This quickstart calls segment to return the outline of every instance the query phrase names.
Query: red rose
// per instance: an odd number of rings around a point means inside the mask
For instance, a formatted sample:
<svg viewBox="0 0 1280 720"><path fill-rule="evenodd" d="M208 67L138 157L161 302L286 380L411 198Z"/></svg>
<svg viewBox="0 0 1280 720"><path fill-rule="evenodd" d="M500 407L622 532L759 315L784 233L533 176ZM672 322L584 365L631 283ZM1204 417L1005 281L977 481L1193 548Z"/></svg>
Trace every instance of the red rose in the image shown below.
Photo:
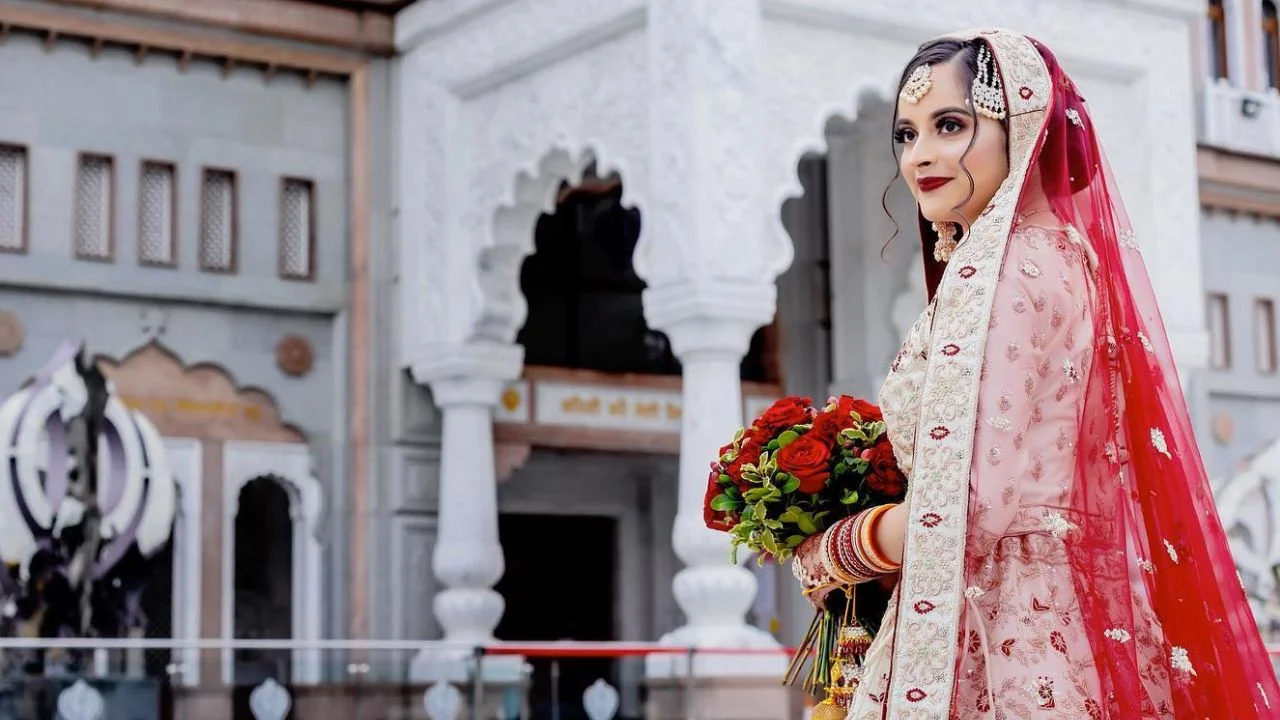
<svg viewBox="0 0 1280 720"><path fill-rule="evenodd" d="M754 423L755 427L766 433L773 434L809 420L809 411L812 402L811 398L790 396L778 400L759 417Z"/></svg>
<svg viewBox="0 0 1280 720"><path fill-rule="evenodd" d="M740 491L744 492L751 487L742 478L742 467L746 464L756 464L759 460L764 445L753 435L748 435L744 439L741 447L735 458L726 466L725 473L730 476L738 487Z"/></svg>
<svg viewBox="0 0 1280 720"><path fill-rule="evenodd" d="M831 471L831 450L825 443L810 433L800 437L778 451L776 458L779 469L795 477L800 481L798 492L809 494L820 492L824 488Z"/></svg>
<svg viewBox="0 0 1280 720"><path fill-rule="evenodd" d="M842 414L857 413L861 420L865 422L873 422L883 420L883 416L879 407L866 401L848 396L841 396L838 401L838 411Z"/></svg>
<svg viewBox="0 0 1280 720"><path fill-rule="evenodd" d="M855 422L849 412L834 409L834 410L820 412L813 422L811 433L829 444L834 443L839 434L842 430L854 427Z"/></svg>
<svg viewBox="0 0 1280 720"><path fill-rule="evenodd" d="M866 480L868 487L877 492L892 497L900 496L904 491L906 480L898 465L891 446L889 442L879 442L866 452L869 468Z"/></svg>
<svg viewBox="0 0 1280 720"><path fill-rule="evenodd" d="M707 527L713 530L729 531L733 529L734 523L727 513L713 509L711 505L713 499L723 492L723 488L719 485L718 480L720 473L718 469L713 467L708 480L708 484L704 498L704 522Z"/></svg>

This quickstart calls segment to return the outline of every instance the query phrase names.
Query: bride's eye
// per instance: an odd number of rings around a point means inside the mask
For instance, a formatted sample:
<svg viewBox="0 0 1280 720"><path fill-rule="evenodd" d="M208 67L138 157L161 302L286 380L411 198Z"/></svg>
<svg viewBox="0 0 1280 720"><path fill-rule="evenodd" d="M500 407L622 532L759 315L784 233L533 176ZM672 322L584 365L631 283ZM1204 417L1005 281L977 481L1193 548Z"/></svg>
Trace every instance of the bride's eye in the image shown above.
<svg viewBox="0 0 1280 720"><path fill-rule="evenodd" d="M959 119L952 117L945 117L938 120L937 127L940 133L947 134L958 132L964 129L965 125Z"/></svg>
<svg viewBox="0 0 1280 720"><path fill-rule="evenodd" d="M893 136L895 143L903 144L911 142L917 137L915 131L909 128L900 128L895 131Z"/></svg>

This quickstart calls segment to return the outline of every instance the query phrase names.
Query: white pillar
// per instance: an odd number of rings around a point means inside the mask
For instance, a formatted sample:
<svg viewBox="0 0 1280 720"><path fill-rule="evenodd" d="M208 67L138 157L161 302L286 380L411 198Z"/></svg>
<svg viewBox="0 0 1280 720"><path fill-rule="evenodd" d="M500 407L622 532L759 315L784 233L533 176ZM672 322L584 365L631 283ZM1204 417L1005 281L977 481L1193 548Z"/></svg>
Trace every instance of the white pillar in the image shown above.
<svg viewBox="0 0 1280 720"><path fill-rule="evenodd" d="M777 648L780 644L768 633L745 622L757 589L755 575L745 568L731 563L729 535L705 528L702 507L709 467L717 451L744 422L739 366L755 330L773 318L777 291L771 279L746 281L712 280L671 284L645 292L646 314L651 326L666 333L683 368L683 406L679 468L678 508L673 533L674 550L685 565L672 582L675 597L686 617L686 624L662 638L663 644L703 648ZM787 661L779 655L708 655L695 658L695 674L712 676L761 675L779 677ZM676 656L651 656L648 668L650 676L685 673L685 658Z"/></svg>
<svg viewBox="0 0 1280 720"><path fill-rule="evenodd" d="M443 653L423 651L414 661L411 675L418 680L447 678L457 680L470 654L468 647L489 643L504 611L504 600L493 588L505 571L497 524L498 516L492 424L493 413L505 385L518 376L523 357L522 347L504 343L474 343L430 353L430 360L413 364L414 379L429 384L443 418L437 537L432 559L434 575L444 587L435 597L432 607L444 633L443 641L459 645Z"/></svg>

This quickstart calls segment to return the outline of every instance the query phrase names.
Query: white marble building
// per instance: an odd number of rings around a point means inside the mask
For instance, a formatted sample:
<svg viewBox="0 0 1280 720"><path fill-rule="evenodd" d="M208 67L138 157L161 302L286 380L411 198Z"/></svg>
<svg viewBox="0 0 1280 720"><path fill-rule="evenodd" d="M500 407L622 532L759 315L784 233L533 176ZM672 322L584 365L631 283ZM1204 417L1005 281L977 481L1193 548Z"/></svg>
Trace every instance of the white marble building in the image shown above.
<svg viewBox="0 0 1280 720"><path fill-rule="evenodd" d="M726 538L703 529L700 511L708 458L744 419L740 365L757 330L773 325L778 371L757 391L872 394L904 322L923 306L912 258L909 205L892 192L888 201L905 230L881 262L880 247L893 229L878 205L892 172L887 120L898 71L921 41L949 29L991 24L1019 28L1052 46L1091 102L1136 227L1153 241L1144 246L1183 373L1193 378L1207 362L1198 223L1194 63L1205 8L1198 0L968 2L813 0L556 0L551 2L423 0L396 16L400 361L431 391L443 414L434 609L445 638L476 641L491 637L503 616L499 519L540 487L567 504L575 494L572 476L599 481L619 473L606 460L571 449L514 471L509 493L489 472L517 467L499 456L525 457L530 446L625 451L636 434L678 431L677 484L656 493L644 513L676 512L671 542L680 567L671 584L681 623L651 638L682 645L758 647L778 642L746 619L757 581L749 569L728 565ZM682 369L677 420L649 426L624 408L642 401L622 377L530 374L517 335L527 319L520 265L534 249L535 221L556 208L557 192L579 183L587 167L622 184L621 203L639 212L641 228L633 258L648 328L664 333ZM620 551L620 603L662 577L665 537L653 536L647 573ZM642 639L664 621L656 595L647 620L624 609L619 637ZM705 674L777 673L777 659L731 660L698 667ZM793 589L784 581L761 591L795 607ZM625 461L656 479L665 465L657 459ZM795 627L784 608L783 637L792 637ZM527 431L504 433L508 420ZM573 552L547 561L574 562ZM498 443L489 420L497 413Z"/></svg>

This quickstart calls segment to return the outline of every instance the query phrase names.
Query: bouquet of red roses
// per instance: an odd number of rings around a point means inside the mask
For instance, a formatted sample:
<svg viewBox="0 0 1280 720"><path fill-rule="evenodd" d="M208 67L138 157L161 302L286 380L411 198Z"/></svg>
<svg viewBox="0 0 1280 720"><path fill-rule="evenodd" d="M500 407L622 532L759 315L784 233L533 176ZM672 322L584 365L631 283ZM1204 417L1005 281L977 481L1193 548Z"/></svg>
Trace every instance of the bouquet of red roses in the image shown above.
<svg viewBox="0 0 1280 720"><path fill-rule="evenodd" d="M805 540L826 530L839 519L884 504L903 501L907 482L896 462L879 407L855 398L843 396L829 399L825 407L815 408L808 397L785 397L775 403L720 450L718 459L712 463L704 504L706 526L731 533L734 562L740 546L757 553L762 564L767 556L784 563ZM830 595L812 623L791 664L785 682L792 683L811 652L815 657L806 687L827 689L827 697L815 710L815 715L841 717L857 685L862 659L887 606L888 595L878 583L867 583Z"/></svg>
<svg viewBox="0 0 1280 720"><path fill-rule="evenodd" d="M849 396L831 398L823 408L812 407L810 398L789 396L778 400L748 427L739 430L712 464L704 505L704 518L708 527L731 533L735 562L740 546L761 554L760 563L770 556L783 563L806 538L824 531L836 519L882 504L900 502L905 495L905 479L896 462L879 407Z"/></svg>

